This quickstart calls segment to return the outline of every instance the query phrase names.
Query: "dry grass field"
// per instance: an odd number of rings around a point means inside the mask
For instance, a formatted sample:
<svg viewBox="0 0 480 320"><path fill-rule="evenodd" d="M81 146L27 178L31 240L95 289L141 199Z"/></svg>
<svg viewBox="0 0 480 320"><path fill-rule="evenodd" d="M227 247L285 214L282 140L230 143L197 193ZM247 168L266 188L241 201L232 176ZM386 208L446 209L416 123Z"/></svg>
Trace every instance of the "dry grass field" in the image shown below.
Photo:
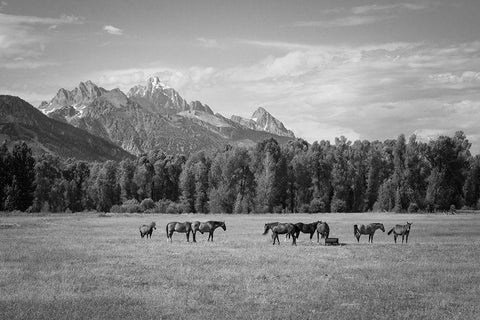
<svg viewBox="0 0 480 320"><path fill-rule="evenodd" d="M16 228L0 229L0 319L312 319L478 319L480 312L480 215L407 215L368 214L283 215L128 215L101 217L95 214L53 215L32 217L22 216L0 216L0 224L17 224ZM281 244L273 247L270 235L262 236L264 223L273 221L312 222L318 220L328 221L331 229L330 236L339 238L343 246L327 247L308 240L308 235L302 234L296 247L281 239ZM207 243L207 234L197 236L197 243L186 243L185 234L173 234L173 244L166 241L165 226L168 221L226 220L227 231L216 229L213 243ZM353 235L353 223L383 222L387 231L396 223L414 222L408 244L393 244L393 237L378 230L372 245L367 243L367 236L362 236L359 245ZM151 239L140 239L138 226L156 220L158 228Z"/></svg>

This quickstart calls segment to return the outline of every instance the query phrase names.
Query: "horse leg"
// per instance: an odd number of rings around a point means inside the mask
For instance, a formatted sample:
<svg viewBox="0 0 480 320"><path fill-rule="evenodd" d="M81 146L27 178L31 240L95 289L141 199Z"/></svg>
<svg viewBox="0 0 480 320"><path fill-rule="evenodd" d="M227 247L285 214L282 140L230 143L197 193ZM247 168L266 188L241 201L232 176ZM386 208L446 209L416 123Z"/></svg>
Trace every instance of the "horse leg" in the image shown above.
<svg viewBox="0 0 480 320"><path fill-rule="evenodd" d="M213 230L210 234L211 240L212 243L213 241Z"/></svg>
<svg viewBox="0 0 480 320"><path fill-rule="evenodd" d="M292 245L296 245L294 246L298 245L296 243L296 238L294 233L292 236L293 240L292 241Z"/></svg>
<svg viewBox="0 0 480 320"><path fill-rule="evenodd" d="M402 245L404 243L404 239L405 235L403 233L402 235Z"/></svg>
<svg viewBox="0 0 480 320"><path fill-rule="evenodd" d="M192 238L194 243L196 243L196 232L193 232L192 230Z"/></svg>
<svg viewBox="0 0 480 320"><path fill-rule="evenodd" d="M408 243L408 238L409 234L406 234L406 239L405 243Z"/></svg>
<svg viewBox="0 0 480 320"><path fill-rule="evenodd" d="M394 240L396 244L397 242L397 236L398 235L394 234Z"/></svg>
<svg viewBox="0 0 480 320"><path fill-rule="evenodd" d="M190 234L187 230L186 235L187 242L189 242L189 236Z"/></svg>

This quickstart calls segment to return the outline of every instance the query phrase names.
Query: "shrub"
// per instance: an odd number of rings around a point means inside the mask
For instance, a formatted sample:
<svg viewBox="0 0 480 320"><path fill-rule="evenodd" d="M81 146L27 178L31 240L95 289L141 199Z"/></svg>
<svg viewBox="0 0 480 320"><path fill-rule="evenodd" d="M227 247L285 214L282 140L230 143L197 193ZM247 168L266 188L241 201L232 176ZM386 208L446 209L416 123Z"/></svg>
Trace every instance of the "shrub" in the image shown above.
<svg viewBox="0 0 480 320"><path fill-rule="evenodd" d="M156 208L155 207L155 202L150 198L146 198L145 200L144 198L140 204L140 209L143 211L145 211Z"/></svg>
<svg viewBox="0 0 480 320"><path fill-rule="evenodd" d="M334 212L346 212L346 207L347 209L346 203L344 200L336 198L335 197L332 201L331 206L331 211Z"/></svg>
<svg viewBox="0 0 480 320"><path fill-rule="evenodd" d="M302 204L299 209L299 213L310 213L308 212L313 213L310 210L310 206L307 204Z"/></svg>
<svg viewBox="0 0 480 320"><path fill-rule="evenodd" d="M178 204L174 202L171 202L168 206L166 212L167 213L171 214L175 214L182 213L181 204Z"/></svg>
<svg viewBox="0 0 480 320"><path fill-rule="evenodd" d="M325 212L326 210L324 201L318 198L314 198L310 203L308 212L312 213L316 213Z"/></svg>
<svg viewBox="0 0 480 320"><path fill-rule="evenodd" d="M138 201L135 199L130 199L126 201L121 205L114 205L110 208L110 212L123 213L132 213L143 212L143 211L140 206Z"/></svg>
<svg viewBox="0 0 480 320"><path fill-rule="evenodd" d="M417 204L418 203L411 203L409 204L408 209L407 209L409 213L414 213L418 212L419 208Z"/></svg>

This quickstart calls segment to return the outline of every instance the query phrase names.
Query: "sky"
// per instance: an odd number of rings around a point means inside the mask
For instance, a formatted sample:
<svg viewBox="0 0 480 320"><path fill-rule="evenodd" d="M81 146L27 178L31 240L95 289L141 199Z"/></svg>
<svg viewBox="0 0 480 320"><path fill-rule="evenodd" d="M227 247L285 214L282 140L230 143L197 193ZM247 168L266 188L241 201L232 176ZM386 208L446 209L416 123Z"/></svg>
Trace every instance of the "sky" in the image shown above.
<svg viewBox="0 0 480 320"><path fill-rule="evenodd" d="M480 8L480 0L314 0L310 1L270 0L217 1L105 0L0 0L0 94L16 95L36 106L43 100L50 100L60 88L72 89L82 81L90 80L107 89L119 88L125 91L155 75L189 101L199 100L225 116L237 115L248 117L260 106L265 108L296 134L310 142L333 139L342 135L353 141L357 139L380 140L392 139L403 133L407 136L414 134L423 141L463 130L472 144L471 153L480 154Z"/></svg>

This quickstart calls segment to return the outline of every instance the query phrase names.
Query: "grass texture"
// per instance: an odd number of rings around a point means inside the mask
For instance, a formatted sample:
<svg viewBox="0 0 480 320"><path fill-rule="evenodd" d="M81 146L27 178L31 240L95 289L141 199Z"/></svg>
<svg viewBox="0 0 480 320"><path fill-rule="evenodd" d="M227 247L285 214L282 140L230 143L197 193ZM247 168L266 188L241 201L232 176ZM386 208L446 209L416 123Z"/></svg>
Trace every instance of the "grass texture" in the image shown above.
<svg viewBox="0 0 480 320"><path fill-rule="evenodd" d="M0 319L282 319L478 319L480 295L480 215L409 215L374 213L353 214L237 215L116 215L103 217L93 214L0 217L0 222L18 226L0 230ZM276 221L289 222L312 222L318 220L326 221L330 226L330 236L339 238L343 246L324 246L308 239L309 235L301 234L297 246L283 240L273 247L270 235L262 235L264 223ZM166 241L165 226L169 221L226 220L227 231L216 229L213 242L206 242L208 234L197 234L197 243L187 243L184 234L174 233L172 244ZM358 244L353 235L353 224L384 222L386 231L377 230L373 244L367 244L368 236L363 236ZM408 244L394 243L393 236L387 236L387 231L396 224L403 224L407 221L413 222ZM156 221L157 227L151 239L140 239L139 225Z"/></svg>

